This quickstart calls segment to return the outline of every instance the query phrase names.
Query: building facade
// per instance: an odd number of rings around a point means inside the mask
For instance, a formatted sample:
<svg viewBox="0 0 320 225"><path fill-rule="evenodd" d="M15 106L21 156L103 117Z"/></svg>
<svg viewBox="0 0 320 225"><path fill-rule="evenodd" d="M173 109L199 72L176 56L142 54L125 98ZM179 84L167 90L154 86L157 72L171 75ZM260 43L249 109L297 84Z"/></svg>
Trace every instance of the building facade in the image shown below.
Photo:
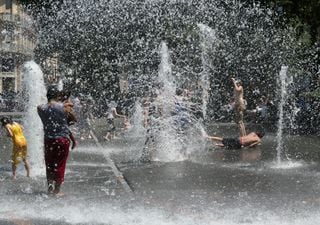
<svg viewBox="0 0 320 225"><path fill-rule="evenodd" d="M25 12L22 6L17 0L0 0L0 94L11 93L16 93L20 91L22 87L22 67L25 62L32 59L36 40L31 18Z"/></svg>

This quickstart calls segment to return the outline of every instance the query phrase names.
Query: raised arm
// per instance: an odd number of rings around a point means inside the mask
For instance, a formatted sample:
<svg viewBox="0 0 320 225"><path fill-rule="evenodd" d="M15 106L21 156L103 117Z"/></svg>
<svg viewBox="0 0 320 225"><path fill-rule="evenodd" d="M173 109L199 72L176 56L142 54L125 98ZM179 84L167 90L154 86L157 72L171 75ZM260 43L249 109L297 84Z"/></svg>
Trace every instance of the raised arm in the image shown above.
<svg viewBox="0 0 320 225"><path fill-rule="evenodd" d="M239 92L240 91L244 88L240 85L238 86L236 81L235 78L231 78L231 79L233 83L234 89Z"/></svg>
<svg viewBox="0 0 320 225"><path fill-rule="evenodd" d="M13 137L13 134L10 128L10 126L8 123L5 127L6 131L7 131L7 135L10 137Z"/></svg>

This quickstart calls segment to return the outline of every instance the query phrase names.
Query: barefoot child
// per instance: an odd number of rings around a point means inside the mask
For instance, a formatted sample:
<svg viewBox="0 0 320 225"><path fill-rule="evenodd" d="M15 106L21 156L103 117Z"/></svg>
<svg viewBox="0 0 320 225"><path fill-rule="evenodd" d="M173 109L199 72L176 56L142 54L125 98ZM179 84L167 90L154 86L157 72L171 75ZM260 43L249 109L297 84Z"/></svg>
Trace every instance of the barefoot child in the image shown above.
<svg viewBox="0 0 320 225"><path fill-rule="evenodd" d="M1 122L3 127L7 130L8 136L12 138L13 145L12 160L12 166L13 178L16 179L16 172L17 166L20 162L21 160L24 162L26 171L27 171L27 177L30 177L30 167L29 163L27 159L27 142L24 136L23 131L23 127L18 123L13 121L9 118L1 118Z"/></svg>

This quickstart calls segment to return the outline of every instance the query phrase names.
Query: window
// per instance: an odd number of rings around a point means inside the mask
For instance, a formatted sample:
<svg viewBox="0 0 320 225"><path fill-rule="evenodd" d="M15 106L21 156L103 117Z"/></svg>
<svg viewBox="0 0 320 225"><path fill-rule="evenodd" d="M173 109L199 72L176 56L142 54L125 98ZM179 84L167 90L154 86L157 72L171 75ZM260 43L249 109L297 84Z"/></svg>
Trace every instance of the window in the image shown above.
<svg viewBox="0 0 320 225"><path fill-rule="evenodd" d="M6 7L5 5L6 9L11 9L12 7L12 0L6 0L5 3Z"/></svg>
<svg viewBox="0 0 320 225"><path fill-rule="evenodd" d="M14 60L11 58L7 59L2 59L2 72L14 72Z"/></svg>
<svg viewBox="0 0 320 225"><path fill-rule="evenodd" d="M2 78L3 93L6 93L14 91L15 83L15 79L13 78Z"/></svg>

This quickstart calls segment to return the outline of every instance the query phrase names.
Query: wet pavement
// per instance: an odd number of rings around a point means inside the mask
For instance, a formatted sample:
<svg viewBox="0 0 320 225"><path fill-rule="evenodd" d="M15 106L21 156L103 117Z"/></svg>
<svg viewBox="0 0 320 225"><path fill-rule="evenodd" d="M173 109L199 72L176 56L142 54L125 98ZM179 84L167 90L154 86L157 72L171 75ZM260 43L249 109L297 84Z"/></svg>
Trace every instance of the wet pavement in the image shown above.
<svg viewBox="0 0 320 225"><path fill-rule="evenodd" d="M319 224L320 214L320 141L318 137L291 136L286 138L286 156L291 160L285 160L280 164L276 164L275 137L274 133L267 133L262 145L257 148L232 151L212 147L210 143L206 143L206 147L188 160L177 162L163 162L141 163L131 160L138 139L121 138L110 142L102 142L102 136L97 135L102 144L99 148L93 139L82 141L77 149L71 152L67 167L65 182L62 189L65 195L61 197L51 197L46 194L45 176L41 176L29 179L25 178L23 168L19 168L19 175L17 180L12 180L8 153L10 144L5 142L1 151L0 184L0 224L151 224L279 224ZM133 192L128 192L110 164L109 157L117 168ZM224 129L222 135L231 134Z"/></svg>

